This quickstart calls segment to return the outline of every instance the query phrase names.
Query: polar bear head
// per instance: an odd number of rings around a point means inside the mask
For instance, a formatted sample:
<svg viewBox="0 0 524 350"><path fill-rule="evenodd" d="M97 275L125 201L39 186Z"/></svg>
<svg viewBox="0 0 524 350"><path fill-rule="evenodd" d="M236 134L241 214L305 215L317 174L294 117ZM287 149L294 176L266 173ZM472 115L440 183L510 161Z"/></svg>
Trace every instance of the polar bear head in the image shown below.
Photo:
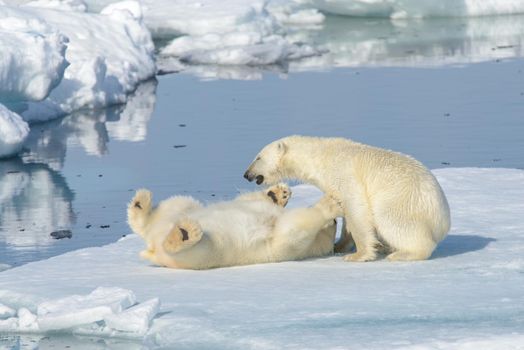
<svg viewBox="0 0 524 350"><path fill-rule="evenodd" d="M283 170L282 163L287 150L287 146L284 139L280 139L269 144L262 149L258 154L245 172L244 177L250 182L254 180L256 181L257 185L264 184L272 185L277 183L285 177L282 171Z"/></svg>

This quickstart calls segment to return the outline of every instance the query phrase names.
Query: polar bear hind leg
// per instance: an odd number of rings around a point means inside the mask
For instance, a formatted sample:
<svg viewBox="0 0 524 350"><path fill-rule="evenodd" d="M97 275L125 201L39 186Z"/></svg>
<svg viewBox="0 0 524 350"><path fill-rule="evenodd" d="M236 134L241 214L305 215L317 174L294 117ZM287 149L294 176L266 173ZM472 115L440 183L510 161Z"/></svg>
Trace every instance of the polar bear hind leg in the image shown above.
<svg viewBox="0 0 524 350"><path fill-rule="evenodd" d="M170 232L167 236L163 243L164 250L168 253L174 254L181 251L189 248L193 246L201 240L203 233L202 229L197 221L187 218L183 218L176 223L173 227Z"/></svg>
<svg viewBox="0 0 524 350"><path fill-rule="evenodd" d="M434 250L437 244L432 238L430 234L418 234L414 233L412 234L408 234L405 236L412 237L416 237L416 239L408 240L410 241L405 240L402 245L399 249L392 247L393 252L386 257L389 261L406 261L425 260L429 258Z"/></svg>

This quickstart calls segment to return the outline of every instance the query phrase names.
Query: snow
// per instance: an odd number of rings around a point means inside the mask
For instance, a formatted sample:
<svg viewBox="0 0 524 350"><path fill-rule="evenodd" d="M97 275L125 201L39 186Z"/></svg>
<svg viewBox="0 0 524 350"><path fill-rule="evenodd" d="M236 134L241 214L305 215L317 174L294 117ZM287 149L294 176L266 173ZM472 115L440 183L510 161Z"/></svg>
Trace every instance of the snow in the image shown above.
<svg viewBox="0 0 524 350"><path fill-rule="evenodd" d="M38 306L50 300L59 300L76 294L87 295L100 286L122 288L133 292L141 306L127 309L119 316L105 316L107 320L63 330L73 334L134 339L145 346L170 348L329 349L496 349L505 348L522 349L524 330L524 219L524 171L513 169L448 168L434 171L450 202L453 226L450 233L428 261L397 263L382 261L367 263L346 263L338 256L310 260L227 268L202 271L176 270L151 266L137 256L145 243L134 234L108 246L83 249L0 272L0 303L14 310L25 308L26 327L34 327ZM311 186L301 185L293 188L292 206L308 205L320 197L320 192ZM0 321L0 329L20 332L18 317ZM122 329L122 318L136 319L133 323L137 328ZM159 298L162 305L156 314L154 298ZM145 325L154 314L148 330Z"/></svg>
<svg viewBox="0 0 524 350"><path fill-rule="evenodd" d="M9 9L0 5L0 50L1 54L0 59L0 102L31 100L39 101L47 97L49 93L61 80L68 63L65 58L66 45L67 39L55 29L39 18L27 16L23 13L18 11L14 12Z"/></svg>
<svg viewBox="0 0 524 350"><path fill-rule="evenodd" d="M126 102L130 93L136 89L139 83L153 77L156 72L153 42L149 31L143 24L141 6L137 1L125 1L112 4L97 14L85 13L85 4L78 0L59 1L55 0L39 0L17 7L0 4L0 49L2 53L0 60L0 101L16 114L10 113L4 105L0 105L0 157L14 155L19 151L28 133L27 124L20 117L27 122L42 121L65 115L81 109L105 107Z"/></svg>
<svg viewBox="0 0 524 350"><path fill-rule="evenodd" d="M18 152L21 148L29 133L29 125L17 114L12 112L1 104L0 105L0 158L12 155Z"/></svg>
<svg viewBox="0 0 524 350"><path fill-rule="evenodd" d="M512 0L442 0L438 1L426 0L300 0L301 2L327 13L359 17L384 17L397 18L444 17L485 16L524 13L524 2Z"/></svg>
<svg viewBox="0 0 524 350"><path fill-rule="evenodd" d="M10 10L17 13L23 11L26 15L43 19L70 39L66 52L66 58L70 63L64 74L62 82L53 90L48 98L41 102L28 102L21 107L21 115L28 121L44 120L67 114L83 108L99 108L126 102L127 95L134 90L139 83L153 76L156 69L153 54L154 48L150 34L141 21L137 4L129 1L109 8L100 15L74 12L68 12L66 17L62 11L31 7Z"/></svg>
<svg viewBox="0 0 524 350"><path fill-rule="evenodd" d="M195 7L195 3L180 2L175 4L177 10L187 23L182 21L176 31L185 35L174 39L160 51L161 62L166 63L165 57L173 57L187 64L244 65L267 65L280 63L307 57L319 55L321 52L310 46L297 43L288 40L285 29L272 14L267 11L265 3L233 0L234 6L225 6L219 2L213 1L208 1ZM313 10L309 12L303 12L279 16L284 20L288 22L314 21L323 20L323 16ZM161 68L168 70L177 61Z"/></svg>
<svg viewBox="0 0 524 350"><path fill-rule="evenodd" d="M16 315L16 311L15 310L0 303L0 319L6 319L12 317Z"/></svg>

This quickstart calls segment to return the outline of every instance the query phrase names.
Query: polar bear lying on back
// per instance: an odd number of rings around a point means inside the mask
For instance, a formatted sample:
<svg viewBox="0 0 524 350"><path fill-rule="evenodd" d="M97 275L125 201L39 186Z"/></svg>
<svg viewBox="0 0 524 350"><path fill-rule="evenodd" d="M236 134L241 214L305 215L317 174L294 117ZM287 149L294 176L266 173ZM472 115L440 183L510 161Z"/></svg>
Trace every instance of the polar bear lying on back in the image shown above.
<svg viewBox="0 0 524 350"><path fill-rule="evenodd" d="M438 182L429 170L416 160L403 154L370 146L341 138L327 138L291 136L273 142L263 148L245 172L244 177L250 181L256 180L257 184L271 184L286 179L295 179L313 184L340 203L343 211L346 227L351 234L357 249L355 253L347 255L345 259L351 261L368 261L377 259L377 246L389 252L388 260L420 260L429 258L437 244L447 235L450 227L450 210L445 196Z"/></svg>
<svg viewBox="0 0 524 350"><path fill-rule="evenodd" d="M332 253L336 227L334 219L338 210L336 202L325 198L311 208L283 209L289 199L291 192L287 185L279 184L264 191L243 194L231 201L204 206L191 197L175 196L161 202L153 209L151 192L139 189L128 206L128 222L133 231L141 236L147 242L147 250L142 251L140 255L158 265L186 269L203 269L230 266L293 260L322 256Z"/></svg>

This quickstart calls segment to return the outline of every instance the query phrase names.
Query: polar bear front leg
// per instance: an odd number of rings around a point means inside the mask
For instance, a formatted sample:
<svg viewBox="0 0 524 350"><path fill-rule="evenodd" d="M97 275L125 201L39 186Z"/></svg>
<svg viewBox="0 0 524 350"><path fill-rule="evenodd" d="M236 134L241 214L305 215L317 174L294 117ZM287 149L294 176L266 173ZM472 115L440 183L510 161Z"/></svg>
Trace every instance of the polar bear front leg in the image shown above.
<svg viewBox="0 0 524 350"><path fill-rule="evenodd" d="M200 226L197 221L187 218L185 218L178 221L171 230L167 236L163 243L163 248L167 253L174 254L181 251L189 248L193 246L202 239L203 232Z"/></svg>
<svg viewBox="0 0 524 350"><path fill-rule="evenodd" d="M279 184L270 187L266 190L266 194L272 201L272 202L280 206L285 207L287 204L291 196L291 190L287 184L283 183L279 183Z"/></svg>
<svg viewBox="0 0 524 350"><path fill-rule="evenodd" d="M273 232L271 241L274 252L287 251L291 247L298 251L306 249L315 241L320 231L333 224L333 221L341 210L339 204L331 198L326 196L319 201L316 205L310 208L298 208L289 210L277 219Z"/></svg>
<svg viewBox="0 0 524 350"><path fill-rule="evenodd" d="M344 209L345 213L344 218L347 230L350 232L356 247L356 251L357 252L343 256L345 261L359 262L372 261L377 259L377 248L380 244L377 238L370 211L368 204L364 197L359 195L358 191L354 191L358 193L353 193L350 200L344 202Z"/></svg>

